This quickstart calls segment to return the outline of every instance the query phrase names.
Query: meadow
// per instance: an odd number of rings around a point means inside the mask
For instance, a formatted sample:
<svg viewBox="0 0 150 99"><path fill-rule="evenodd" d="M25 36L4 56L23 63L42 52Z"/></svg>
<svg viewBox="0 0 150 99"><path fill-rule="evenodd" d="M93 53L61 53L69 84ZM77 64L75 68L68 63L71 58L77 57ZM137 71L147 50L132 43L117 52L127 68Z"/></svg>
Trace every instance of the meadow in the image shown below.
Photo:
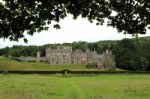
<svg viewBox="0 0 150 99"><path fill-rule="evenodd" d="M70 70L75 70L79 71L77 70L81 71L79 70L90 71L96 71L94 70L98 71L96 70L101 71L106 71L109 69L103 69L91 68L87 68L86 64L58 64L54 65L53 63L53 65L45 63L46 62L22 62L10 59L9 59L5 57L0 56L0 70L16 70L23 71L21 70L26 71L30 70L33 71L44 71L63 70L67 69ZM124 70L117 68L115 69L118 71L124 71Z"/></svg>
<svg viewBox="0 0 150 99"><path fill-rule="evenodd" d="M148 75L124 75L126 74L120 75L89 75L79 76L72 75L68 76L56 75L12 75L5 75L1 74L0 77L0 99L150 99L150 76Z"/></svg>
<svg viewBox="0 0 150 99"><path fill-rule="evenodd" d="M38 70L42 71L55 70L62 70L66 69L73 70L88 70L90 69L86 68L86 65L82 64L73 64L57 65L51 65L44 62L21 62L14 60L9 59L4 57L0 57L0 70ZM91 68L90 70L92 70ZM95 70L94 68L93 70Z"/></svg>
<svg viewBox="0 0 150 99"><path fill-rule="evenodd" d="M150 76L147 74L116 74L110 75L112 74L86 75L70 75L72 74L64 75L60 74L50 75L41 75L35 74L31 75L27 74L26 75L12 74L0 74L0 99L150 99ZM39 62L40 63L34 62L20 62L2 57L0 57L0 70L61 70L65 69L74 70L95 70L93 69L89 69L84 65L50 65L45 63Z"/></svg>

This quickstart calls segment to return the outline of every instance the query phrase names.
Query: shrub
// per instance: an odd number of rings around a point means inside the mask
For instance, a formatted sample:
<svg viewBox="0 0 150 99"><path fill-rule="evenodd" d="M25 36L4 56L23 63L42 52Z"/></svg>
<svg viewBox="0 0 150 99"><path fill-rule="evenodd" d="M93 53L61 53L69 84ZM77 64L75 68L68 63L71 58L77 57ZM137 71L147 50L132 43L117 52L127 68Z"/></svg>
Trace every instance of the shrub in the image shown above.
<svg viewBox="0 0 150 99"><path fill-rule="evenodd" d="M90 63L86 65L86 68L96 68L96 64L94 63Z"/></svg>

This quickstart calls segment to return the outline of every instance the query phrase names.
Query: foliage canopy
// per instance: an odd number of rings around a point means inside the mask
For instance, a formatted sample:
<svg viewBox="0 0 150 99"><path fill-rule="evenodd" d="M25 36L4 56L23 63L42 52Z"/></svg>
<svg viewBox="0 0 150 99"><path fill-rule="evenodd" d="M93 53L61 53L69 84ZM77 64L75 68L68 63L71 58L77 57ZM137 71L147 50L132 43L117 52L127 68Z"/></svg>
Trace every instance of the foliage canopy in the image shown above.
<svg viewBox="0 0 150 99"><path fill-rule="evenodd" d="M138 33L143 34L147 33L146 32L147 27L149 27L150 23L150 0L3 0L3 3L1 0L0 5L0 38L8 38L12 40L18 41L19 38L24 38L24 33L26 30L29 35L33 35L35 32L39 32L43 30L48 30L48 29L47 25L54 21L57 23L54 26L54 28L59 29L60 27L58 23L60 19L64 19L68 14L72 14L75 20L80 14L83 18L87 18L90 22L92 22L96 20L98 26L103 24L105 19L107 19L107 25L110 26L117 28L118 31L121 32L132 34ZM23 40L27 41L26 39Z"/></svg>

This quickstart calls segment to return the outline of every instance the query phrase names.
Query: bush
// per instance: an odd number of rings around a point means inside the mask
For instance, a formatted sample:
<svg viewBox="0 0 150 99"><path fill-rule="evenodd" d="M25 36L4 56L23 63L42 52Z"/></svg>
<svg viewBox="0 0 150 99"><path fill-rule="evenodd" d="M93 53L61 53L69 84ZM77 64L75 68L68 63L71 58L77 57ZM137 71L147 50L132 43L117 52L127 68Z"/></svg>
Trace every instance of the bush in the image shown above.
<svg viewBox="0 0 150 99"><path fill-rule="evenodd" d="M111 72L115 72L117 70L114 68L109 68L108 71Z"/></svg>
<svg viewBox="0 0 150 99"><path fill-rule="evenodd" d="M36 62L36 60L28 60L28 62Z"/></svg>
<svg viewBox="0 0 150 99"><path fill-rule="evenodd" d="M86 68L96 68L96 64L94 63L90 63L86 65Z"/></svg>

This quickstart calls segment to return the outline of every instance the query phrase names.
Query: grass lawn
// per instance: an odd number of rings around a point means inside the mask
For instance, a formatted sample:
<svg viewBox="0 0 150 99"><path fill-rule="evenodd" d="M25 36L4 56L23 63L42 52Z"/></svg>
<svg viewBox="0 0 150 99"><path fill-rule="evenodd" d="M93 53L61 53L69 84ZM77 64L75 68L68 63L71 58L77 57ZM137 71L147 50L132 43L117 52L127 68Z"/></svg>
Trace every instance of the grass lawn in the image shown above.
<svg viewBox="0 0 150 99"><path fill-rule="evenodd" d="M42 71L55 70L62 70L66 69L73 70L86 70L84 71L99 70L95 68L86 68L86 65L84 64L69 64L55 65L51 65L44 62L21 62L13 60L0 56L0 70L38 70ZM109 70L107 69L105 69L101 70L100 68L101 71L105 70ZM117 70L122 71L121 69L115 69Z"/></svg>
<svg viewBox="0 0 150 99"><path fill-rule="evenodd" d="M0 70L45 70L43 71L48 70L62 70L66 69L73 70L88 70L90 69L86 68L86 65L82 64L75 64L59 65L51 65L44 62L20 62L13 60L8 59L3 57L0 57Z"/></svg>
<svg viewBox="0 0 150 99"><path fill-rule="evenodd" d="M94 76L96 75L90 76L85 76L87 75L81 76L75 76L49 75L0 75L0 99L150 99L150 75L100 75Z"/></svg>

